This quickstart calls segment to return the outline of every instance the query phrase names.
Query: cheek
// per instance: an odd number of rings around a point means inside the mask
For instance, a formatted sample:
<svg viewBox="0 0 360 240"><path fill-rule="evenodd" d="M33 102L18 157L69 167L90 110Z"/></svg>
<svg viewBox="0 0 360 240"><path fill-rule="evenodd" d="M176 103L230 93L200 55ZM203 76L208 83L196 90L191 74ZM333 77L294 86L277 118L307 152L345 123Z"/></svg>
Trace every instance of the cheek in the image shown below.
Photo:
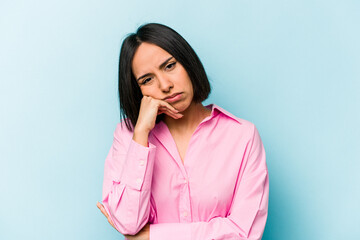
<svg viewBox="0 0 360 240"><path fill-rule="evenodd" d="M183 86L189 89L190 90L192 90L193 89L191 80L190 79L187 73L185 72L183 73L182 74L181 79L186 80L182 82Z"/></svg>
<svg viewBox="0 0 360 240"><path fill-rule="evenodd" d="M192 90L193 92L193 88L191 80L190 81L189 77L187 83L189 90Z"/></svg>
<svg viewBox="0 0 360 240"><path fill-rule="evenodd" d="M158 89L156 87L152 86L143 86L145 87L140 87L140 89L142 93L143 96L147 96L154 97L152 98L158 99Z"/></svg>
<svg viewBox="0 0 360 240"><path fill-rule="evenodd" d="M142 95L147 96L148 96L150 91L148 91L150 90L146 87L141 86L140 89L140 90L142 94Z"/></svg>

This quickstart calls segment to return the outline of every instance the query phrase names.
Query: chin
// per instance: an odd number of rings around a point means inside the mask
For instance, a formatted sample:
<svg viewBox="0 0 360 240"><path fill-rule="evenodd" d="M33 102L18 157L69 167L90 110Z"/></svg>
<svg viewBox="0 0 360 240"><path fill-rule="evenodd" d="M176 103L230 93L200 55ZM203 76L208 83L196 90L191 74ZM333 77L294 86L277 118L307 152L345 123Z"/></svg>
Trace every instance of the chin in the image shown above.
<svg viewBox="0 0 360 240"><path fill-rule="evenodd" d="M191 104L189 103L185 103L181 101L174 103L173 106L174 107L180 112L182 112L186 110Z"/></svg>

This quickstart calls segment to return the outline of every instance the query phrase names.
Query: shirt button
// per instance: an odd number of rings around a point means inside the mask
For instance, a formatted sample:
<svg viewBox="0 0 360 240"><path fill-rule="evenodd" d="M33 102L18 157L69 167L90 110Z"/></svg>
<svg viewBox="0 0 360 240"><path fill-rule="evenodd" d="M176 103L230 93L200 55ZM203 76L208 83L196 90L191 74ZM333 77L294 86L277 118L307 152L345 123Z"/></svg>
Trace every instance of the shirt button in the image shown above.
<svg viewBox="0 0 360 240"><path fill-rule="evenodd" d="M184 181L184 184L187 184L188 182L188 180L186 178Z"/></svg>
<svg viewBox="0 0 360 240"><path fill-rule="evenodd" d="M188 215L188 213L187 212L183 212L183 217L187 217Z"/></svg>
<svg viewBox="0 0 360 240"><path fill-rule="evenodd" d="M141 184L142 180L143 179L139 178L135 181L139 184Z"/></svg>
<svg viewBox="0 0 360 240"><path fill-rule="evenodd" d="M140 166L144 166L145 162L144 160L140 160L139 162Z"/></svg>

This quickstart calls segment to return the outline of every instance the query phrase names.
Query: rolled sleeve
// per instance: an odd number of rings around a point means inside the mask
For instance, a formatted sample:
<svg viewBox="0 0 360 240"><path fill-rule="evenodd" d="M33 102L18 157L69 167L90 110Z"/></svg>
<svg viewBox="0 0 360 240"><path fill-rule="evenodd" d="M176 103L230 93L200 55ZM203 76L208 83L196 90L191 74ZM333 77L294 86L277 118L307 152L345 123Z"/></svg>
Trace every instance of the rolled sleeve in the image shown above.
<svg viewBox="0 0 360 240"><path fill-rule="evenodd" d="M124 184L132 188L140 191L143 188L148 191L151 187L152 173L154 162L154 158L153 156L156 149L155 145L149 142L149 147L146 147L136 142L132 139L130 143L125 162L122 175L121 180Z"/></svg>
<svg viewBox="0 0 360 240"><path fill-rule="evenodd" d="M132 133L118 125L114 134L114 140L107 157L105 161L103 189L103 204L116 228L120 233L133 235L140 231L144 225L148 222L150 215L151 205L150 201L152 177L156 150L156 146L151 143L146 147L136 142L132 138Z"/></svg>

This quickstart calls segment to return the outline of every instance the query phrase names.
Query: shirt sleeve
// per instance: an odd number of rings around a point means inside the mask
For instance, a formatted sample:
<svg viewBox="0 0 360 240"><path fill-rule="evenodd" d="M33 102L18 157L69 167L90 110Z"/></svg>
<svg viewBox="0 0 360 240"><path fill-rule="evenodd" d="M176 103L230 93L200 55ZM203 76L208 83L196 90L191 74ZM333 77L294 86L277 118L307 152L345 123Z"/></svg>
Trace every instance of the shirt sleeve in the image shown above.
<svg viewBox="0 0 360 240"><path fill-rule="evenodd" d="M120 233L125 234L134 235L142 229L149 220L151 209L150 202L152 177L156 147L151 143L146 147L136 142L131 138L130 143L125 141L125 133L120 124L118 124L114 133L113 143L107 156L105 161L103 187L103 204L106 210L113 222L116 228Z"/></svg>
<svg viewBox="0 0 360 240"><path fill-rule="evenodd" d="M206 222L178 223L163 223L150 225L150 240L160 240L171 239L176 240L180 239L184 240L188 239L195 240L230 240L251 240L261 240L266 222L268 210L269 182L265 156L265 151L258 132L253 124L252 137L248 142L248 146L244 154L244 170L239 172L238 178L235 191L230 209L226 217L213 217L210 221Z"/></svg>

